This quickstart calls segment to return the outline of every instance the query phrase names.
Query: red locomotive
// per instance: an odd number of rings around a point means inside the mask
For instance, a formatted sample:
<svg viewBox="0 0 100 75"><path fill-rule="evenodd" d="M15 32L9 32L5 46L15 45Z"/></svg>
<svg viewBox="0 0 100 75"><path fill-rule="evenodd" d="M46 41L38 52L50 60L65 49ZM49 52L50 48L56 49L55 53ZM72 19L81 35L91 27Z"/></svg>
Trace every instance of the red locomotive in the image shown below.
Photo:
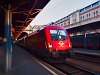
<svg viewBox="0 0 100 75"><path fill-rule="evenodd" d="M40 30L34 32L26 37L19 41L19 44L25 46L23 47L27 47L30 52L35 53L36 53L43 56L47 58L50 57L58 58L61 57L65 57L63 58L70 56L69 50L73 47L72 46L70 40L70 38L65 28L61 26L49 25L51 26L46 26L44 27Z"/></svg>

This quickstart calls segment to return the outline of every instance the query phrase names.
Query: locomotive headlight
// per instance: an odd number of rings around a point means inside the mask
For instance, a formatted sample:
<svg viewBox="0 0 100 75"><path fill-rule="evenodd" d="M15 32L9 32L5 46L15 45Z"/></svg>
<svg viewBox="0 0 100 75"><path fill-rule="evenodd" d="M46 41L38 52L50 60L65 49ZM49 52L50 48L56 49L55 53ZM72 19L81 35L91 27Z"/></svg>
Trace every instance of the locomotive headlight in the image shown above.
<svg viewBox="0 0 100 75"><path fill-rule="evenodd" d="M51 48L52 48L52 44L50 43L48 43L48 47Z"/></svg>
<svg viewBox="0 0 100 75"><path fill-rule="evenodd" d="M69 43L69 47L71 47L71 43Z"/></svg>

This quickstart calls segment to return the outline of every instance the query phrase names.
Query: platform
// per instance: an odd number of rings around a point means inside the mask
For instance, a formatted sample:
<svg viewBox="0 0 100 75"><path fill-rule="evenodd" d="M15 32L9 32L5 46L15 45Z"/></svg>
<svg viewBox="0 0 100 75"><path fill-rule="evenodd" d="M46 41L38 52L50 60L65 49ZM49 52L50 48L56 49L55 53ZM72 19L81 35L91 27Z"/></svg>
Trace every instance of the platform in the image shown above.
<svg viewBox="0 0 100 75"><path fill-rule="evenodd" d="M73 52L75 52L87 54L96 55L100 56L100 50L96 50L88 49L77 48L73 48Z"/></svg>
<svg viewBox="0 0 100 75"><path fill-rule="evenodd" d="M1 52L2 52L2 48L0 48L0 53L1 53L0 58L0 75L53 75L53 73L45 67L42 66L44 65L42 65L38 62L36 60L33 55L32 55L26 51L19 47L15 45L13 45L13 56L12 60L13 58L12 63L12 67L11 72L5 74L3 71L4 67L3 69L3 61L4 63L3 56L4 56Z"/></svg>

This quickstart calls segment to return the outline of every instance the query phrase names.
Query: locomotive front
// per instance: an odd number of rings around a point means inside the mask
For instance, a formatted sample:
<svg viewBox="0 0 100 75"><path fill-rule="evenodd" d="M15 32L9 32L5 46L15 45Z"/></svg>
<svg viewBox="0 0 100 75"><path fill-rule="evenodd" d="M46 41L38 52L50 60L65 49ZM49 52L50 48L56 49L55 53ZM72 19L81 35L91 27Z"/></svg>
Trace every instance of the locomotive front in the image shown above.
<svg viewBox="0 0 100 75"><path fill-rule="evenodd" d="M46 36L47 36L47 43L49 51L52 55L54 57L60 57L60 55L65 57L71 55L69 53L69 49L73 48L72 47L70 40L70 38L66 30L62 27L55 27L57 26L49 28L48 27L48 31L46 32L48 32Z"/></svg>

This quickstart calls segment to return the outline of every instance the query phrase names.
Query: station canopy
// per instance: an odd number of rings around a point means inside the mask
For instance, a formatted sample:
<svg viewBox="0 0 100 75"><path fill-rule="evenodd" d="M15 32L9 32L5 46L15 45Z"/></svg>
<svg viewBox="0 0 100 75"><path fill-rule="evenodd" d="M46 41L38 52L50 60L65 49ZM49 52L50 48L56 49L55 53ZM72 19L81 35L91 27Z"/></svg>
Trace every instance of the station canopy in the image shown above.
<svg viewBox="0 0 100 75"><path fill-rule="evenodd" d="M5 28L5 18L6 20L5 14L7 10L10 10L12 14L12 25L11 30L13 35L13 39L16 40L21 34L29 24L33 19L34 21L34 19L37 15L45 6L50 0L0 0L0 37L4 38Z"/></svg>

